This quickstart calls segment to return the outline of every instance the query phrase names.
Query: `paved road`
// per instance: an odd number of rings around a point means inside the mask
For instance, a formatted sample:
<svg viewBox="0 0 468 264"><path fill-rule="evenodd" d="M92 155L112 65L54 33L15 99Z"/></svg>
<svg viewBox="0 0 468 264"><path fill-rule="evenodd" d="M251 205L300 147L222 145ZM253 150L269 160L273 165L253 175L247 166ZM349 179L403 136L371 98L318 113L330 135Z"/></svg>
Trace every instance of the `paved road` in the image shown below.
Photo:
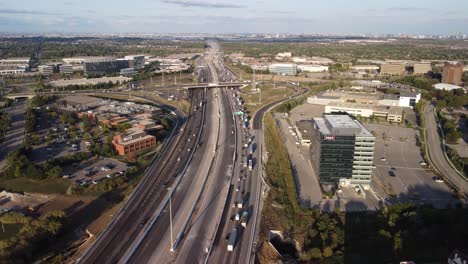
<svg viewBox="0 0 468 264"><path fill-rule="evenodd" d="M161 202L166 197L167 187L172 185L177 175L182 171L197 143L195 140L188 141L189 138L200 129L202 120L202 113L194 108L205 98L204 91L194 90L192 96L192 105L189 117L185 123L185 119L180 120L182 115L179 111L179 124L175 129L175 133L166 146L167 146L157 163L152 164L143 180L135 190L130 198L121 210L114 218L106 230L99 236L95 242L79 261L81 263L115 263L119 261L125 252L132 244L139 235L148 225L151 221ZM180 129L183 123L184 125L183 133ZM178 155L180 148L182 151Z"/></svg>
<svg viewBox="0 0 468 264"><path fill-rule="evenodd" d="M206 249L210 247L213 241L216 231L217 224L221 216L220 214L223 209L230 185L230 176L232 175L235 138L236 134L232 134L233 126L232 111L227 96L227 91L223 90L219 90L217 100L221 100L221 124L224 124L221 128L219 140L217 146L217 154L206 190L197 215L193 220L193 224L181 248L177 258L176 263L203 263L206 257Z"/></svg>
<svg viewBox="0 0 468 264"><path fill-rule="evenodd" d="M19 148L23 142L24 137L25 119L24 121L27 102L27 100L22 99L15 102L6 111L10 118L11 123L11 127L6 131L6 135L0 142L0 171L3 170L6 165L6 158L9 153Z"/></svg>
<svg viewBox="0 0 468 264"><path fill-rule="evenodd" d="M437 122L434 113L434 105L427 105L424 110L426 125L427 147L428 147L429 155L434 167L441 173L443 177L454 185L466 196L468 196L468 181L464 180L455 170L449 163L446 159L444 155L443 146L441 139L439 135L439 130Z"/></svg>

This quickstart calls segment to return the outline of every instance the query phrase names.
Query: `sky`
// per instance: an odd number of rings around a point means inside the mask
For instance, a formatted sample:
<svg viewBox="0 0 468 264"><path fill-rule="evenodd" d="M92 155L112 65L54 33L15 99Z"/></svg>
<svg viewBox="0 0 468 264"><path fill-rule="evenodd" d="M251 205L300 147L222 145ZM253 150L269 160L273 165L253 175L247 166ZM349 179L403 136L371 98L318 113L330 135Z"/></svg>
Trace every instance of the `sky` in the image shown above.
<svg viewBox="0 0 468 264"><path fill-rule="evenodd" d="M468 34L468 0L315 0L138 0L0 0L0 32L11 33L160 33L265 33L324 34L364 34L368 33L379 34L427 34L450 35L458 33Z"/></svg>

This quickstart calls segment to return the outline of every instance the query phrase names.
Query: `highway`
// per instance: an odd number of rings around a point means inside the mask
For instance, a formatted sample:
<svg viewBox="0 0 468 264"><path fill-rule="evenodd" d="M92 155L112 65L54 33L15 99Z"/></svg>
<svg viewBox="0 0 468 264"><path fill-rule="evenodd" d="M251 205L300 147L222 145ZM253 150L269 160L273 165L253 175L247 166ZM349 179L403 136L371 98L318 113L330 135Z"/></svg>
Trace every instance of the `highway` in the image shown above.
<svg viewBox="0 0 468 264"><path fill-rule="evenodd" d="M436 120L434 112L434 105L427 105L424 110L424 114L426 122L426 139L430 160L434 168L440 173L442 177L452 185L456 187L460 193L462 193L466 198L468 195L468 181L462 178L462 177L449 163L445 157L444 152L444 146L440 136L439 135L440 127Z"/></svg>
<svg viewBox="0 0 468 264"><path fill-rule="evenodd" d="M171 197L170 209L167 201L161 205L162 212L151 222L149 226L126 251L119 263L167 263L176 261L182 263L193 262L203 262L204 258L203 254L198 255L198 261L194 261L198 253L203 253L205 249L210 243L210 236L214 237L216 231L213 221L220 218L226 195L225 186L232 167L234 151L234 138L236 134L232 127L233 121L232 112L226 89L207 89L207 97L204 103L206 115L205 122L200 133L200 142L180 181L175 185ZM208 53L200 59L199 81L218 82L218 71L212 63L213 57L211 48ZM170 251L172 238L175 252ZM209 238L200 240L200 235ZM172 236L171 240L171 216L172 218Z"/></svg>
<svg viewBox="0 0 468 264"><path fill-rule="evenodd" d="M192 105L190 113L187 119L181 117L181 113L178 112L178 120L173 137L167 143L167 148L161 158L149 168L145 177L135 190L124 206L114 218L109 226L101 234L87 252L80 258L79 263L117 263L139 235L149 224L157 211L161 203L167 195L167 188L173 184L188 162L191 155L194 151L197 144L196 140L188 140L193 137L193 134L199 132L202 125L202 117L205 111L199 111L198 106L202 102L206 100L204 90L194 90L192 93Z"/></svg>

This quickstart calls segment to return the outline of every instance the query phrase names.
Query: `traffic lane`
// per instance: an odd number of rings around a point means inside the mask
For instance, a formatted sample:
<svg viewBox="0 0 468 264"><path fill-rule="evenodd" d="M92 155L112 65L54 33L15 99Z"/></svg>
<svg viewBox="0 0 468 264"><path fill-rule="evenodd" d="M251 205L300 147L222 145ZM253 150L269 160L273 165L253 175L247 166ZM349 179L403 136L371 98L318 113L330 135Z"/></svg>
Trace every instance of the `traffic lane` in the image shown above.
<svg viewBox="0 0 468 264"><path fill-rule="evenodd" d="M223 231L217 235L217 241L215 244L215 249L210 259L210 263L236 263L240 261L241 249L241 244L248 244L243 242L248 233L247 229L243 228L238 221L232 220L236 213L237 214L241 215L243 211L247 211L250 216L253 215L253 203L255 199L252 195L253 193L251 190L253 173L247 169L244 165L239 164L238 169L238 177L234 179L230 198L227 204L229 208L224 216L223 227L219 229ZM237 230L237 236L234 248L234 252L227 252L227 240L226 240L235 227ZM241 143L240 151L244 156L247 155L247 148L243 148ZM239 201L243 201L243 207L238 209L235 205ZM244 142L248 142L245 135L243 137ZM254 169L258 168L256 163ZM251 137L250 132L247 137ZM235 191L238 189L239 187L239 191Z"/></svg>

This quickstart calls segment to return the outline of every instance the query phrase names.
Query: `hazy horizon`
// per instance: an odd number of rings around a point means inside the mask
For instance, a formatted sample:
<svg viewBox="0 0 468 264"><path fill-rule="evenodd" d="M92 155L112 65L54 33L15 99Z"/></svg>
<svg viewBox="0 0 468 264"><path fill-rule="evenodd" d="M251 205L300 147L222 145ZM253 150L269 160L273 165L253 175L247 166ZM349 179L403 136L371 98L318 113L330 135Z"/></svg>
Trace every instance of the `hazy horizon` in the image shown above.
<svg viewBox="0 0 468 264"><path fill-rule="evenodd" d="M98 1L84 0L79 2L50 0L44 1L19 0L15 2L0 0L0 32L9 33L23 32L36 33L186 33L259 33L330 34L342 35L351 34L413 34L450 35L458 33L467 34L468 16L468 1L459 0L437 1L414 0L410 2L399 0L381 3L370 0L337 0L325 2L292 0L287 2L278 0L265 1L261 0L250 1L244 0L234 1L188 0L135 0L131 2L125 1Z"/></svg>

